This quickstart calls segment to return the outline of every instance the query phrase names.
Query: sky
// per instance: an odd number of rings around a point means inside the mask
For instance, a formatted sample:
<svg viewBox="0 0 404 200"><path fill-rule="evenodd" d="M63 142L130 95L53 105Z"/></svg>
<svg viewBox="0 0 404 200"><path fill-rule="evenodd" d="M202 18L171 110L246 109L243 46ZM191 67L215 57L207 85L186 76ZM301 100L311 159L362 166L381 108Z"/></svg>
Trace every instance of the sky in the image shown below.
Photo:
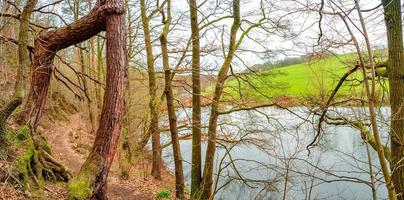
<svg viewBox="0 0 404 200"><path fill-rule="evenodd" d="M250 32L241 45L233 62L233 68L238 71L242 71L256 64L260 64L270 60L271 62L289 57L294 57L312 53L314 51L318 51L325 48L334 53L354 52L354 45L347 45L336 47L326 47L333 43L344 43L351 39L346 27L340 18L336 15L324 14L322 20L321 27L323 31L322 42L318 46L319 28L319 0L275 0L269 1L263 0L263 8L268 18L267 22L264 26L266 30L262 28L256 28ZM368 34L373 47L385 46L386 42L386 38L383 17L382 7L381 6L376 9L368 12L363 13ZM222 35L228 35L232 21L233 20L229 19L217 23L214 29L208 31L202 35L201 42L202 46L218 45L222 47L221 43ZM241 0L241 17L243 21L242 26L244 30L261 18L259 11L261 6L261 0ZM323 11L326 13L332 13L341 10L348 11L354 7L354 0L335 0L334 2L326 1ZM221 65L223 61L223 53L219 50L212 54L204 55L202 64L208 69L218 69ZM360 24L358 15L356 9L349 13L349 25L363 48L365 47L364 42L364 38L359 30ZM380 4L380 0L360 0L360 6L362 10L366 10L377 7ZM214 3L210 4L206 3L201 6L199 20L213 12ZM223 10L222 14L215 15L210 18L211 21L225 15L231 14L231 5L224 3L229 1L219 1L225 6L221 6ZM176 0L173 4L181 5L175 8L181 10L184 14L188 12L187 0ZM185 38L190 31L183 31L183 35L173 31L172 35L180 35ZM274 26L279 23L284 26L285 30ZM224 42L226 48L228 41L225 37Z"/></svg>
<svg viewBox="0 0 404 200"><path fill-rule="evenodd" d="M323 32L322 43L318 46L319 28L318 22L319 18L318 12L320 0L241 0L241 13L242 25L237 37L241 37L241 32L260 20L264 12L267 19L261 26L250 31L241 44L232 64L234 70L241 71L256 64L261 64L268 61L274 62L287 57L296 57L318 51L331 43L345 43L350 37L346 28L339 17L335 15L323 14L321 26ZM229 35L232 19L228 18L207 26L208 27L201 30L201 47L206 51L202 54L201 63L204 70L214 73L219 69L223 62L223 58L228 46ZM188 0L172 0L173 23L175 22L169 35L170 51L176 51L184 49L190 36L189 13ZM201 4L198 17L202 27L203 26L222 17L231 15L232 11L231 0L210 0L202 1L196 1ZM386 42L382 6L372 11L363 13L371 42L373 47L385 46ZM132 28L137 29L135 44L138 48L142 48L144 44L139 16L139 0L130 0L130 11L132 18L137 20ZM346 11L353 8L354 0L326 0L323 11L328 14L334 12L341 8ZM161 16L156 15L151 22L153 34L155 55L159 55L160 50L158 37L161 32ZM355 28L360 26L356 9L349 14L351 28L364 48L364 36ZM49 9L63 15L67 22L71 22L72 18L66 15L67 4L72 1L66 0L63 3ZM360 0L362 10L373 8L380 4L380 0ZM327 50L337 53L353 52L353 45L345 45L337 48L327 48ZM134 58L134 62L144 65L145 61L144 51ZM180 53L172 53L170 59L171 66L175 66L178 59L181 55ZM184 67L189 68L190 64L190 52L183 63ZM53 18L47 18L57 26L63 25L60 20ZM150 6L148 12L155 8L155 0L149 0ZM46 4L56 0L40 0L39 5ZM82 15L87 13L88 7L82 5ZM161 59L156 59L156 67L161 68ZM37 12L36 16L44 16Z"/></svg>

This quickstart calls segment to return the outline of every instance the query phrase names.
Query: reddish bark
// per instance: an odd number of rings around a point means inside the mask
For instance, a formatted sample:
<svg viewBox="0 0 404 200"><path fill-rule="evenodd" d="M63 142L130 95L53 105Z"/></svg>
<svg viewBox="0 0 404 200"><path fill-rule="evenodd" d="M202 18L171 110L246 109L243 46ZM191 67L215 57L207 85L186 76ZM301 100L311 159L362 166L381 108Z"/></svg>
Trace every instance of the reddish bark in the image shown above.
<svg viewBox="0 0 404 200"><path fill-rule="evenodd" d="M101 116L100 123L92 150L81 170L79 176L74 179L70 182L70 186L76 183L75 180L84 180L90 191L85 198L100 199L105 199L106 181L111 164L115 154L116 145L119 137L122 126L124 113L124 85L127 63L125 50L126 44L126 34L124 30L124 19L122 3L120 0L109 0L98 2L88 15L73 23L67 26L53 30L41 32L35 42L35 48L34 61L32 65L32 75L31 86L28 103L26 105L26 110L30 110L30 117L29 124L32 130L35 130L38 124L44 108L52 69L53 61L57 51L86 40L97 34L101 31L106 30L107 34L107 82L104 100L104 105ZM74 194L70 194L72 198L81 198Z"/></svg>
<svg viewBox="0 0 404 200"><path fill-rule="evenodd" d="M28 100L24 107L23 112L19 117L19 122L25 122L27 117L31 117L29 124L32 128L36 128L42 113L45 104L52 68L54 58L57 52L58 51L86 40L97 34L105 29L104 11L108 9L99 2L98 2L88 15L77 21L69 25L54 30L48 31L45 30L39 33L39 35L35 41L34 50L34 60L31 67L32 72L31 85L30 91L28 96Z"/></svg>
<svg viewBox="0 0 404 200"><path fill-rule="evenodd" d="M112 0L107 2L108 12L106 18L107 57L107 71L106 88L104 98L104 104L101 115L100 123L92 149L86 161L82 167L78 176L69 184L72 185L79 183L84 180L86 184L91 190L91 194L88 194L91 199L107 199L106 195L106 184L108 173L114 157L118 140L122 128L125 108L124 103L124 90L127 68L126 45L126 33L124 27L125 21L122 2L119 0ZM71 193L71 197L75 199L77 194Z"/></svg>

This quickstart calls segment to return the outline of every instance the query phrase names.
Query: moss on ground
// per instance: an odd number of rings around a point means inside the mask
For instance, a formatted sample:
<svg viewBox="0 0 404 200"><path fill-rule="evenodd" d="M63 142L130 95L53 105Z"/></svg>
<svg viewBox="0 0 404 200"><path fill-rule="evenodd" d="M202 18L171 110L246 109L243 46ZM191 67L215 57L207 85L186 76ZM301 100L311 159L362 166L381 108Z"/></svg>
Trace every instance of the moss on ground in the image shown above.
<svg viewBox="0 0 404 200"><path fill-rule="evenodd" d="M90 198L92 194L91 181L89 177L87 176L77 176L70 181L68 185L69 199L74 200L81 200L90 199Z"/></svg>

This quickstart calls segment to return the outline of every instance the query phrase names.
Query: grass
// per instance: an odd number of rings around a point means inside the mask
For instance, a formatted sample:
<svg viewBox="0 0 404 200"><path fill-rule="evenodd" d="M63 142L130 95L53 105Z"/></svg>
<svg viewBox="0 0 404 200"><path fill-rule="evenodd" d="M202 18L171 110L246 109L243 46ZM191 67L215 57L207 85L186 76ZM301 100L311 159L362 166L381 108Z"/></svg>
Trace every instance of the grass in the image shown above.
<svg viewBox="0 0 404 200"><path fill-rule="evenodd" d="M234 98L238 99L242 97L250 100L261 101L271 98L275 98L281 96L297 97L310 96L325 96L330 95L343 74L356 64L357 60L356 54L348 53L310 61L303 63L288 66L260 72L253 72L241 75L239 79L233 78L226 83L225 93L226 92L225 98ZM344 83L338 94L340 96L346 95L363 96L363 84L357 84L357 81ZM362 72L359 70L347 78L351 80L355 78L362 79ZM380 58L382 57L384 51L377 51ZM213 87L208 89L213 91Z"/></svg>

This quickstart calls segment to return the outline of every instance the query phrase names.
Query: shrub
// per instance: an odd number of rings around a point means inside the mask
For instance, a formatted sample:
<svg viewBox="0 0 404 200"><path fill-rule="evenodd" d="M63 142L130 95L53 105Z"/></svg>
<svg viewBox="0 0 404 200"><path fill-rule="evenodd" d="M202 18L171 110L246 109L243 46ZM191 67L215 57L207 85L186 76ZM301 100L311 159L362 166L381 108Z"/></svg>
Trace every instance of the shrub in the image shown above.
<svg viewBox="0 0 404 200"><path fill-rule="evenodd" d="M171 191L170 191L167 189L161 189L156 195L156 199L169 199L171 195Z"/></svg>

